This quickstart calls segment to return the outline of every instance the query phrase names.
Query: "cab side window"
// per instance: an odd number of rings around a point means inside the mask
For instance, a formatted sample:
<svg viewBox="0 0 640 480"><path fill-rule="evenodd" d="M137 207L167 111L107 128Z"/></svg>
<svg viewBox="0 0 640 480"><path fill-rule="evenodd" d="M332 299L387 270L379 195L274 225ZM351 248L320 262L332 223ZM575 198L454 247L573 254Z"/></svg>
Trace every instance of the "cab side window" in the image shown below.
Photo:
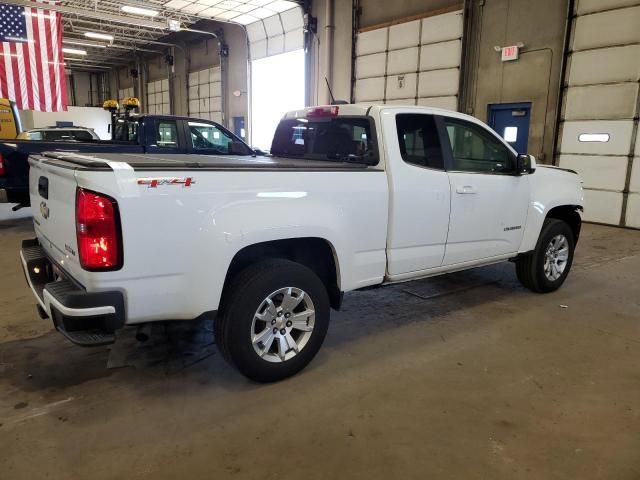
<svg viewBox="0 0 640 480"><path fill-rule="evenodd" d="M452 170L482 173L512 173L515 168L515 156L495 137L478 125L458 119L445 118L447 134L451 147L453 160Z"/></svg>
<svg viewBox="0 0 640 480"><path fill-rule="evenodd" d="M196 150L212 149L217 150L221 153L230 153L229 147L233 140L228 134L212 124L196 122L189 122L189 127L193 148Z"/></svg>
<svg viewBox="0 0 640 480"><path fill-rule="evenodd" d="M177 126L175 121L160 121L157 123L156 142L158 147L173 148L178 147L178 135Z"/></svg>
<svg viewBox="0 0 640 480"><path fill-rule="evenodd" d="M443 169L444 165L439 136L434 117L432 115L418 114L398 114L396 117L396 122L399 146L402 157L405 162L414 165L435 169Z"/></svg>

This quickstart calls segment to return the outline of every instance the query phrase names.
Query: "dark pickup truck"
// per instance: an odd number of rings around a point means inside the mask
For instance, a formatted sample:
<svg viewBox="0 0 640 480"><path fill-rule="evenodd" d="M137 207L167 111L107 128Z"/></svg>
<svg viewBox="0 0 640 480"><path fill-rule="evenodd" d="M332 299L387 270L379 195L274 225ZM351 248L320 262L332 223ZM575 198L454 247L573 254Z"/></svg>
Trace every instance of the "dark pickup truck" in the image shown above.
<svg viewBox="0 0 640 480"><path fill-rule="evenodd" d="M29 205L28 176L29 169L28 158L31 154L54 151L88 154L94 153L103 154L118 153L141 154L146 153L216 155L256 155L254 151L239 138L216 122L185 117L153 115L132 115L114 120L112 136L114 140L101 140L81 142L73 141L54 141L13 140L0 143L0 203L16 203L19 207Z"/></svg>

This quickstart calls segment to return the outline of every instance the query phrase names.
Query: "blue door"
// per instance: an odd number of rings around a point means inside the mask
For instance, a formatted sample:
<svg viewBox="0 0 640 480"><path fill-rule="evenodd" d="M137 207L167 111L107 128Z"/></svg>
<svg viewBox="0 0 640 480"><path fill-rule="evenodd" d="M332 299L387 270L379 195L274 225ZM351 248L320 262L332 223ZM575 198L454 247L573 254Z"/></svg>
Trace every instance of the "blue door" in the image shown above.
<svg viewBox="0 0 640 480"><path fill-rule="evenodd" d="M489 105L488 112L489 125L501 136L520 154L527 153L531 110L531 102L525 103L495 104Z"/></svg>

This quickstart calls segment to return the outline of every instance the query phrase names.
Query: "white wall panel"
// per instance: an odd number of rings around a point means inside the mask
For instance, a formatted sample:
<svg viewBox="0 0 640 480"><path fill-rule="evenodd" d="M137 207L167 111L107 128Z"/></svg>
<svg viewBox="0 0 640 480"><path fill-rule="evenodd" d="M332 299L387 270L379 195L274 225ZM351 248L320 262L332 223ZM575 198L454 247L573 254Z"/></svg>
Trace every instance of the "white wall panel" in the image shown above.
<svg viewBox="0 0 640 480"><path fill-rule="evenodd" d="M422 46L420 56L420 71L447 68L459 67L461 55L461 40L452 41Z"/></svg>
<svg viewBox="0 0 640 480"><path fill-rule="evenodd" d="M581 85L589 85L601 83L634 82L640 80L640 45L630 45L626 46L598 49L576 52L570 57L568 84L572 86Z"/></svg>
<svg viewBox="0 0 640 480"><path fill-rule="evenodd" d="M423 72L419 73L419 78L418 97L424 97L447 96L453 96L457 95L459 83L459 69L455 68L453 69L437 70L433 71Z"/></svg>
<svg viewBox="0 0 640 480"><path fill-rule="evenodd" d="M419 98L417 102L418 105L444 109L453 111L457 110L457 96L448 96L446 97L437 97Z"/></svg>
<svg viewBox="0 0 640 480"><path fill-rule="evenodd" d="M561 147L560 149L562 153L577 153L597 155L628 155L631 138L633 130L633 121L619 121L567 121L562 125L561 142ZM609 142L590 142L580 141L580 134L609 134Z"/></svg>
<svg viewBox="0 0 640 480"><path fill-rule="evenodd" d="M287 52L298 50L304 48L304 39L302 9L296 7L254 22L246 26L249 43L250 60L255 60L270 56L278 55Z"/></svg>
<svg viewBox="0 0 640 480"><path fill-rule="evenodd" d="M640 157L635 157L633 161L633 166L631 174L629 191L637 193L640 193Z"/></svg>
<svg viewBox="0 0 640 480"><path fill-rule="evenodd" d="M375 101L383 101L385 94L385 77L377 77L375 78L362 79L356 81L355 90L356 102Z"/></svg>
<svg viewBox="0 0 640 480"><path fill-rule="evenodd" d="M148 113L157 114L170 114L169 93L169 86L168 79L164 79L146 83L147 96L147 100L145 108Z"/></svg>
<svg viewBox="0 0 640 480"><path fill-rule="evenodd" d="M637 6L581 16L576 19L572 46L574 51L617 45L622 45L640 42L640 6Z"/></svg>
<svg viewBox="0 0 640 480"><path fill-rule="evenodd" d="M596 188L622 192L624 188L625 184L627 169L628 157L624 156L603 156L581 155L561 155L559 163L561 167L572 169L579 173L584 183L583 186L590 189Z"/></svg>
<svg viewBox="0 0 640 480"><path fill-rule="evenodd" d="M388 55L387 66L387 74L390 75L405 73L416 72L418 69L418 57L419 51L418 47L413 47L411 48L406 48L402 50L394 51L390 51Z"/></svg>
<svg viewBox="0 0 640 480"><path fill-rule="evenodd" d="M620 221L623 199L622 193L584 189L585 207L583 216L583 220L601 223L618 225Z"/></svg>
<svg viewBox="0 0 640 480"><path fill-rule="evenodd" d="M576 6L575 10L578 15L582 15L607 10L624 7L637 5L639 0L578 0Z"/></svg>
<svg viewBox="0 0 640 480"><path fill-rule="evenodd" d="M215 112L221 115L222 106L221 97L222 93L221 74L220 66L218 66L189 73L189 78L197 79L200 83L196 85L189 85L188 94L189 115L198 118L206 120L211 119Z"/></svg>
<svg viewBox="0 0 640 480"><path fill-rule="evenodd" d="M462 12L452 12L450 13L426 18L422 20L421 44L425 44L441 42L453 39L462 38L463 34L463 19Z"/></svg>
<svg viewBox="0 0 640 480"><path fill-rule="evenodd" d="M640 228L640 193L631 193L628 197L627 205L626 218L626 225L635 228Z"/></svg>
<svg viewBox="0 0 640 480"><path fill-rule="evenodd" d="M386 99L401 99L413 97L415 98L417 83L417 73L408 73L394 76L388 76L386 90Z"/></svg>
<svg viewBox="0 0 640 480"><path fill-rule="evenodd" d="M388 28L382 28L358 34L356 46L356 55L359 56L387 51L387 46Z"/></svg>
<svg viewBox="0 0 640 480"><path fill-rule="evenodd" d="M385 63L386 61L386 53L379 53L370 55L360 56L356 58L356 79L380 76L384 76L386 67Z"/></svg>
<svg viewBox="0 0 640 480"><path fill-rule="evenodd" d="M415 103L415 98L407 98L403 99L398 99L388 100L384 103L391 105L408 106L415 106L416 102Z"/></svg>
<svg viewBox="0 0 640 480"><path fill-rule="evenodd" d="M389 29L389 41L388 50L396 50L419 45L420 41L420 20L404 23L392 26Z"/></svg>
<svg viewBox="0 0 640 480"><path fill-rule="evenodd" d="M564 116L566 120L599 119L612 119L633 118L636 111L636 103L638 92L638 83L624 83L622 84L612 84L577 87L568 87L566 94L566 102Z"/></svg>

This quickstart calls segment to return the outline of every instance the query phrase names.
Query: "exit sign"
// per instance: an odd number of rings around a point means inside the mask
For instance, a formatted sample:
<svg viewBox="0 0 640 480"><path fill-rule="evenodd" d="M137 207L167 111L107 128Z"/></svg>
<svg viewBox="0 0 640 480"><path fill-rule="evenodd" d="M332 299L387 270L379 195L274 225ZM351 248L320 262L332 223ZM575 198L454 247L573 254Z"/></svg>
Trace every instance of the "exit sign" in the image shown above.
<svg viewBox="0 0 640 480"><path fill-rule="evenodd" d="M518 60L519 56L519 47L516 45L512 46L510 46L502 47L502 56L501 58L503 62L509 61L513 61Z"/></svg>

